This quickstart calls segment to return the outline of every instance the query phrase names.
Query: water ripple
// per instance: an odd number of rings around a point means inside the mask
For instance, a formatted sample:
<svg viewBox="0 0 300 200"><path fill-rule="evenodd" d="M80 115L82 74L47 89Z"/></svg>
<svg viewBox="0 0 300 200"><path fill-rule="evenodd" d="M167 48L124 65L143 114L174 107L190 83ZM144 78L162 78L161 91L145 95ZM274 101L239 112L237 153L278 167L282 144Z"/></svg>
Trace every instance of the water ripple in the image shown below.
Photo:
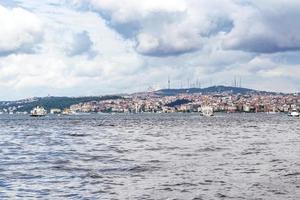
<svg viewBox="0 0 300 200"><path fill-rule="evenodd" d="M284 115L244 114L221 114L211 118L207 118L194 114L177 114L99 115L87 115L34 118L18 115L0 115L0 199L150 199L189 199L193 200L220 199L242 199L293 200L300 199L300 137L299 119L291 119Z"/></svg>

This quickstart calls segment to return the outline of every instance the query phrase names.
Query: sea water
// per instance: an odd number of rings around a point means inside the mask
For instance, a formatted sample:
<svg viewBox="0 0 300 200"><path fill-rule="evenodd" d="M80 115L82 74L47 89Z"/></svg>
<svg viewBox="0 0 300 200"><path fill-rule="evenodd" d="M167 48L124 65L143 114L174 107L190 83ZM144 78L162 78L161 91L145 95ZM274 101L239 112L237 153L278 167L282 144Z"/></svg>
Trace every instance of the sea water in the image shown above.
<svg viewBox="0 0 300 200"><path fill-rule="evenodd" d="M0 199L183 199L201 199L205 200L224 199L241 199L295 200L300 199L300 118L291 118L283 114L274 115L260 114L218 114L213 117L204 117L197 114L93 114L91 115L57 116L48 116L40 118L18 115L0 115Z"/></svg>

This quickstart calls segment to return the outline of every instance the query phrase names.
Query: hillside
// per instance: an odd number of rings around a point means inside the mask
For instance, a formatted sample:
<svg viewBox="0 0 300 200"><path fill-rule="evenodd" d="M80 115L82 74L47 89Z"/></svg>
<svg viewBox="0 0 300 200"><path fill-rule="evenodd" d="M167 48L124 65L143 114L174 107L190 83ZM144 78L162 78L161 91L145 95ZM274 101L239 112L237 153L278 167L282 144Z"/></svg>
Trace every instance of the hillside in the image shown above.
<svg viewBox="0 0 300 200"><path fill-rule="evenodd" d="M15 110L19 112L25 112L23 111L29 112L33 108L37 106L42 106L49 111L52 108L57 108L62 109L69 108L71 105L81 103L93 101L97 101L113 99L118 99L123 97L117 96L102 96L100 97L41 97L30 99L25 100L13 101L0 102L0 109L6 109L14 107L18 109Z"/></svg>
<svg viewBox="0 0 300 200"><path fill-rule="evenodd" d="M247 94L251 94L255 93L260 94L275 94L274 92L270 92L260 91L255 90L246 88L235 87L227 86L211 86L213 87L201 88L196 88L176 89L164 89L156 91L155 94L163 96L171 96L185 93L188 94L200 93L203 94L210 94L214 93L219 94L223 93L240 94L244 95Z"/></svg>
<svg viewBox="0 0 300 200"><path fill-rule="evenodd" d="M112 96L88 97L38 97L30 99L26 99L15 101L0 101L0 111L3 110L10 110L16 112L28 112L37 106L42 106L49 111L51 108L55 108L64 109L69 107L74 104L83 103L93 101L99 101L113 99L117 99L124 98L120 95L114 95ZM159 90L154 92L155 95L164 96L175 96L179 94L193 94L197 93L206 94L225 94L223 93L232 94L239 94L243 95L250 94L277 94L273 92L256 91L252 89L235 87L223 86L213 86L206 88L197 88L175 89L165 89ZM173 103L179 105L183 102L179 101ZM147 95L150 93L144 92L140 94Z"/></svg>

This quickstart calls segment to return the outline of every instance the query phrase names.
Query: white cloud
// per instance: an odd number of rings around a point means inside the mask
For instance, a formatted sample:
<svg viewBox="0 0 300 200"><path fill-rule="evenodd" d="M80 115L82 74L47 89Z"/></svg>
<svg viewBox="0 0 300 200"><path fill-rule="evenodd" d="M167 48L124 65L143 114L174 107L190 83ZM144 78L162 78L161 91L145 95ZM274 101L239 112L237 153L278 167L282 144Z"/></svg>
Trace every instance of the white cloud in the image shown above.
<svg viewBox="0 0 300 200"><path fill-rule="evenodd" d="M78 6L89 3L88 7L100 13L108 21L109 25L116 30L126 38L128 37L137 42L137 51L145 55L158 56L166 56L182 54L195 51L201 49L206 39L212 35L216 35L220 32L225 32L229 30L232 25L228 17L228 13L232 12L233 6L232 2L225 0L218 1L214 0L210 2L204 1L186 1L182 0L170 1L147 1L127 0L121 4L115 0L104 1L100 0L80 1L73 1L72 3ZM86 5L82 7L86 10ZM227 9L224 10L224 4Z"/></svg>
<svg viewBox="0 0 300 200"><path fill-rule="evenodd" d="M165 1L157 0L148 1L132 0L125 0L121 3L117 0L88 0L90 1L73 0L73 3L76 5L86 6L87 3L91 3L89 4L96 9L98 9L110 12L112 21L114 23L124 23L138 20L141 18L145 18L149 15L152 15L153 12L184 12L186 8L186 1L182 0L163 0Z"/></svg>
<svg viewBox="0 0 300 200"><path fill-rule="evenodd" d="M116 0L78 0L72 2L76 5L82 4L93 10L97 11L108 20L109 24L126 37L135 38L138 43L137 50L141 53L154 56L171 55L176 55L202 49L205 39L213 37L217 41L220 39L219 34L225 35L223 41L225 49L233 49L251 52L266 53L271 53L285 51L300 50L300 32L299 13L300 5L299 1L293 0L282 2L272 0L262 1L258 0L254 1L214 0L210 1L202 0L150 1L127 0L122 3ZM141 39L149 39L150 35L154 39L155 37L156 49L152 45L149 49L143 46L148 40L141 41ZM147 38L141 36L147 35Z"/></svg>
<svg viewBox="0 0 300 200"><path fill-rule="evenodd" d="M207 0L183 0L149 1L127 0L122 1L112 0L47 0L43 1L27 0L21 0L9 8L0 6L0 23L5 25L0 31L0 99L7 98L18 98L31 96L58 95L91 95L140 91L145 90L152 85L163 87L167 86L167 77L171 76L171 85L178 87L187 85L188 80L192 83L197 80L201 81L203 86L207 86L211 83L216 84L231 84L234 75L243 76L243 85L260 89L265 89L293 91L299 83L300 63L298 47L299 33L298 11L300 6L296 0L289 0L284 4L270 0L265 1ZM6 91L9 87L10 94Z"/></svg>
<svg viewBox="0 0 300 200"><path fill-rule="evenodd" d="M37 7L42 6L35 13L43 23L44 36L35 52L29 53L21 51L13 52L9 52L0 58L0 98L20 98L28 96L44 96L48 94L59 95L88 95L108 93L114 91L118 91L107 86L114 83L116 88L123 76L130 76L136 72L143 63L133 48L134 43L126 41L115 32L108 27L104 21L98 15L88 12L84 13L73 11L64 7L57 8L55 13L46 11L52 8L42 4L37 6L35 1L34 4L26 4L26 8L30 10L32 6ZM3 91L3 88L10 88L10 95ZM119 86L121 89L128 86ZM4 43L9 46L10 44L6 42Z"/></svg>
<svg viewBox="0 0 300 200"><path fill-rule="evenodd" d="M295 65L287 64L283 62L272 59L272 57L264 56L258 56L249 62L247 68L254 73L255 73L256 76L260 76L266 78L286 78L292 80L297 80L300 75L300 65Z"/></svg>
<svg viewBox="0 0 300 200"><path fill-rule="evenodd" d="M0 5L0 22L1 26L0 33L0 55L4 53L22 50L28 51L41 39L43 30L41 21L32 13L21 8L8 9Z"/></svg>

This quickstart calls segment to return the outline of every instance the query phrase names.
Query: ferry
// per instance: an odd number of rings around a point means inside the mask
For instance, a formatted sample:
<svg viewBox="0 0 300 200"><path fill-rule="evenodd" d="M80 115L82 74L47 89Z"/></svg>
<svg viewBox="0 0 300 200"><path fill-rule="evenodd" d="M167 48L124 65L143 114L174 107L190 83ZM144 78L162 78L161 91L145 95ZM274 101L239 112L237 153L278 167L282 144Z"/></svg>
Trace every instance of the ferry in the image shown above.
<svg viewBox="0 0 300 200"><path fill-rule="evenodd" d="M213 116L214 114L213 107L208 106L204 106L201 108L201 112L203 116Z"/></svg>
<svg viewBox="0 0 300 200"><path fill-rule="evenodd" d="M35 117L42 117L47 115L47 111L41 106L38 106L34 108L31 110L30 116Z"/></svg>
<svg viewBox="0 0 300 200"><path fill-rule="evenodd" d="M295 117L299 117L300 115L298 111L296 110L298 109L294 109L290 112L289 112L288 116Z"/></svg>

